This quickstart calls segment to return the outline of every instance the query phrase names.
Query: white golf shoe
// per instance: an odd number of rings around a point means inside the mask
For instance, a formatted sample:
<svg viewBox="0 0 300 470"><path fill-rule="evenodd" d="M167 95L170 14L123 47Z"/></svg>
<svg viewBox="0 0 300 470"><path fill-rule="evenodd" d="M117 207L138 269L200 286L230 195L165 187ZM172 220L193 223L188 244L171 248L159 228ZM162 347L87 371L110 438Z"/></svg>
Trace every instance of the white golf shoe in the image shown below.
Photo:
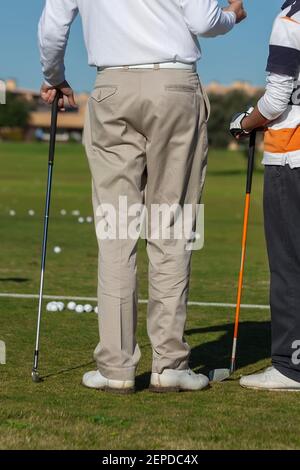
<svg viewBox="0 0 300 470"><path fill-rule="evenodd" d="M179 370L165 369L161 374L157 373L152 373L151 378L149 390L156 392L168 392L191 391L196 391L201 390L207 387L209 383L209 379L205 376L201 374L197 374L190 370Z"/></svg>
<svg viewBox="0 0 300 470"><path fill-rule="evenodd" d="M244 376L240 379L240 385L245 388L260 390L279 391L300 391L300 383L286 377L273 367L268 367L265 371L261 373Z"/></svg>
<svg viewBox="0 0 300 470"><path fill-rule="evenodd" d="M109 379L105 377L97 370L95 371L91 371L84 374L82 380L82 384L86 387L105 391L116 392L126 394L135 392L135 384L134 380L129 380L125 381L121 380L115 380Z"/></svg>

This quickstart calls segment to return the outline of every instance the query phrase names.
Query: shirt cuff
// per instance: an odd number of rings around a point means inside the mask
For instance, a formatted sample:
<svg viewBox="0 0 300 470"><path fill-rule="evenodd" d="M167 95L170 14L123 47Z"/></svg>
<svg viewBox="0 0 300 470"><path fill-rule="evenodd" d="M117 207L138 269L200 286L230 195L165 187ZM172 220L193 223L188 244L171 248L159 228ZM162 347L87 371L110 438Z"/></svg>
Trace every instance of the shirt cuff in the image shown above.
<svg viewBox="0 0 300 470"><path fill-rule="evenodd" d="M257 105L259 111L267 120L272 121L276 120L278 118L283 114L285 110L279 110L281 111L275 110L271 110L270 107L266 101L264 95L259 101Z"/></svg>
<svg viewBox="0 0 300 470"><path fill-rule="evenodd" d="M226 11L228 12L223 12L226 14L231 17L232 23L233 23L232 28L236 23L237 17L235 13L236 12L230 11Z"/></svg>
<svg viewBox="0 0 300 470"><path fill-rule="evenodd" d="M65 80L65 77L62 77L64 78L58 80L56 79L52 80L51 78L50 82L45 76L44 79L44 83L49 87L55 87L62 84Z"/></svg>
<svg viewBox="0 0 300 470"><path fill-rule="evenodd" d="M56 85L52 85L49 81L44 78L44 84L48 87L53 87Z"/></svg>
<svg viewBox="0 0 300 470"><path fill-rule="evenodd" d="M267 108L265 101L263 96L258 102L257 105L259 111L265 119L271 121L277 118L278 117L277 114L274 118L274 114L270 113Z"/></svg>
<svg viewBox="0 0 300 470"><path fill-rule="evenodd" d="M53 68L48 67L48 66L43 68L43 70L44 80L47 85L53 87L57 86L61 84L65 81L65 67L63 63L62 65L56 66L51 67Z"/></svg>
<svg viewBox="0 0 300 470"><path fill-rule="evenodd" d="M236 20L237 18L235 13L231 11L223 11L223 15L226 17L223 16L223 23L226 29L226 32L228 32L232 30L236 24ZM224 18L225 20L224 22Z"/></svg>

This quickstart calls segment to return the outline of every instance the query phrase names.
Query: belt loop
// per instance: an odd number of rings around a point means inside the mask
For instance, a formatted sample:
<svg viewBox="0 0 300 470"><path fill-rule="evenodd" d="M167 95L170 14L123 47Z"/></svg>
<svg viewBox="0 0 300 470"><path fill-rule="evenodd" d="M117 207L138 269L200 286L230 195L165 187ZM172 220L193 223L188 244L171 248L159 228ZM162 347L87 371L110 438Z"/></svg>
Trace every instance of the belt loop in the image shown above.
<svg viewBox="0 0 300 470"><path fill-rule="evenodd" d="M160 70L160 64L156 63L158 64L154 64L154 70Z"/></svg>

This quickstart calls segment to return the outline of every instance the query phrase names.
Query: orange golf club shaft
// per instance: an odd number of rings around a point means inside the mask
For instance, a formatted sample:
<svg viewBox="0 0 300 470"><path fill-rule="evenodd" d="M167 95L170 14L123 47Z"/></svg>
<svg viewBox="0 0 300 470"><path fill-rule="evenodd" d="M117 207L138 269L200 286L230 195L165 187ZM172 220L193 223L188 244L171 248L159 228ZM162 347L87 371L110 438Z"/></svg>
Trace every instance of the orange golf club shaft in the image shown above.
<svg viewBox="0 0 300 470"><path fill-rule="evenodd" d="M234 336L233 343L231 362L231 372L234 372L236 352L239 324L241 304L243 285L244 272L246 255L247 235L248 231L248 227L250 204L250 193L246 195L245 201L244 216L243 230L242 241L242 245L241 262L238 283L237 298L235 316Z"/></svg>
<svg viewBox="0 0 300 470"><path fill-rule="evenodd" d="M238 283L235 317L234 331L233 340L231 360L230 371L232 374L235 369L235 365L239 327L242 294L246 254L247 238L249 217L252 182L254 163L255 152L256 138L256 133L257 132L253 131L250 137L248 162L247 181L245 202L244 213L244 217L242 239L242 243L241 260Z"/></svg>

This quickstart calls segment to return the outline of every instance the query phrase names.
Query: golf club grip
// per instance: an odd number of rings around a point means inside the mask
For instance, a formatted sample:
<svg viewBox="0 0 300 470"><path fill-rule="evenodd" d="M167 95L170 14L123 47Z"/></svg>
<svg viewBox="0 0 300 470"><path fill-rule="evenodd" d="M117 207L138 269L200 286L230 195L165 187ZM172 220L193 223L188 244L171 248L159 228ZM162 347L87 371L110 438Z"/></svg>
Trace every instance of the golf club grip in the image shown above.
<svg viewBox="0 0 300 470"><path fill-rule="evenodd" d="M54 161L55 149L56 139L57 125L58 107L59 99L61 98L61 94L57 89L57 92L54 100L52 104L51 120L50 135L49 156L49 161L48 159L49 164L53 165Z"/></svg>
<svg viewBox="0 0 300 470"><path fill-rule="evenodd" d="M250 137L248 155L248 160L247 179L246 190L246 194L251 194L252 186L253 174L255 157L256 137L256 132L255 130L251 132Z"/></svg>

